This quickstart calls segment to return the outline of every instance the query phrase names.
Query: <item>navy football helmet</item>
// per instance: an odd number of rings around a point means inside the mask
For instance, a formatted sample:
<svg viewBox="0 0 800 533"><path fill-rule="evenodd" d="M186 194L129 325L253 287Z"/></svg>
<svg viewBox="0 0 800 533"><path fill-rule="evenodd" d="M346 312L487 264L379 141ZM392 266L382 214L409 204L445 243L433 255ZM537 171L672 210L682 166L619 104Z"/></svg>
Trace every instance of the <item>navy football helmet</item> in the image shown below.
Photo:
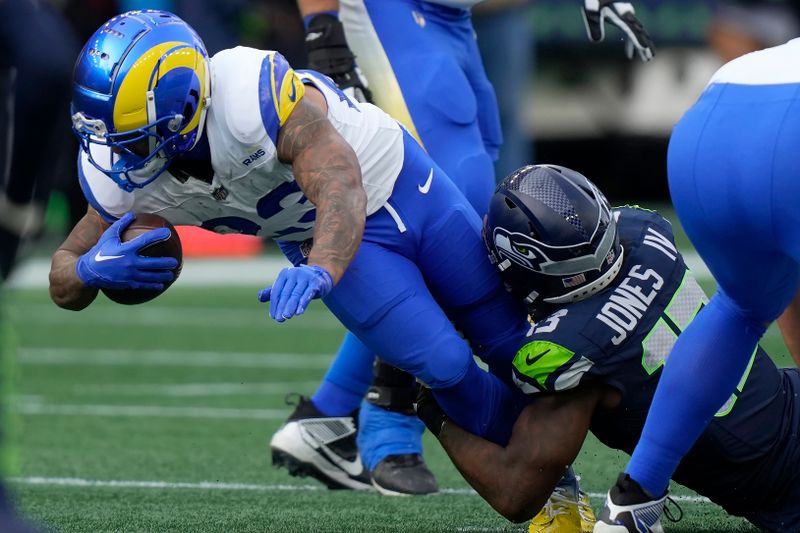
<svg viewBox="0 0 800 533"><path fill-rule="evenodd" d="M616 220L606 199L593 183L576 171L553 165L531 165L516 170L499 184L491 200L488 213L484 219L484 238L491 260L499 269L507 289L534 309L544 303L560 305L581 300L607 287L622 267L623 253L618 237Z"/></svg>
<svg viewBox="0 0 800 533"><path fill-rule="evenodd" d="M210 104L211 78L209 59L203 43L191 27L175 15L164 11L146 10L126 12L109 20L88 40L75 65L72 106L73 128L90 163L116 182L118 186L127 191L142 187L156 179L166 168L173 157L191 149L201 137L206 113Z"/></svg>

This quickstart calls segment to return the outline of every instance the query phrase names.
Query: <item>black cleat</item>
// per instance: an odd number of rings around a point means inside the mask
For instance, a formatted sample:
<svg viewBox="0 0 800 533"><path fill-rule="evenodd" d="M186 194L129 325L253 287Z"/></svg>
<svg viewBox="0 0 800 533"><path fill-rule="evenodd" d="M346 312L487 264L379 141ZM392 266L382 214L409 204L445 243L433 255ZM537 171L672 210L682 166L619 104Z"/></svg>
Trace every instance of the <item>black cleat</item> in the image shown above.
<svg viewBox="0 0 800 533"><path fill-rule="evenodd" d="M395 496L432 494L438 492L438 485L436 479L426 465L420 454L404 454L402 455L391 455L381 461L372 472L372 485L383 495Z"/></svg>
<svg viewBox="0 0 800 533"><path fill-rule="evenodd" d="M373 490L368 473L363 466L356 446L356 424L353 416L327 417L320 413L309 399L300 395L295 410L281 427L273 436L270 443L273 464L276 468L285 467L292 476L313 477L332 489ZM291 404L287 396L287 404Z"/></svg>

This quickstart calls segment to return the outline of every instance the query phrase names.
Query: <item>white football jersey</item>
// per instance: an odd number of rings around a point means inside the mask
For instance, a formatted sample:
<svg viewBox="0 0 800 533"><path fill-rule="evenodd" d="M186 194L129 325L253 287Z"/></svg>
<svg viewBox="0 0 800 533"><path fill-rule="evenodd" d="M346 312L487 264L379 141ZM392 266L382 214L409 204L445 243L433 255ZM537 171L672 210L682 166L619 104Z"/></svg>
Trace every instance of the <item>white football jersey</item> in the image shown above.
<svg viewBox="0 0 800 533"><path fill-rule="evenodd" d="M239 47L219 52L211 60L211 102L206 121L206 129L214 174L211 183L167 171L143 188L127 193L90 163L86 154L81 152L79 158L79 176L85 194L91 205L110 221L129 211L157 213L176 225L195 225L221 233L243 233L294 241L302 241L312 236L316 207L307 199L294 179L291 166L278 161L276 148L278 132L304 93L304 84L314 85L325 96L328 107L328 119L355 151L361 167L363 185L367 195L367 215L374 213L387 202L403 163L403 135L400 125L374 105L351 102L326 76L310 71L294 72L283 57L275 52ZM92 144L92 155L97 160L109 160L109 148Z"/></svg>
<svg viewBox="0 0 800 533"><path fill-rule="evenodd" d="M781 45L750 53L735 59L722 66L710 80L709 85L717 83L728 83L748 85L766 85L800 83L800 37Z"/></svg>

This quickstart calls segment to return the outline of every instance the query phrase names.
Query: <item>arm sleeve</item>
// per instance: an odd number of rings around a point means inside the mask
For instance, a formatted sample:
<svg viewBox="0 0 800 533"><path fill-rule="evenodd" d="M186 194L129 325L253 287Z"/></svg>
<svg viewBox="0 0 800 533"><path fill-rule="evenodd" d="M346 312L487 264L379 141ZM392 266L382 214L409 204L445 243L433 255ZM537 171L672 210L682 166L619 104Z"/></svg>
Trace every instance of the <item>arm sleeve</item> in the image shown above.
<svg viewBox="0 0 800 533"><path fill-rule="evenodd" d="M277 145L278 133L301 98L304 94L304 85L282 55L276 52L269 52L262 62L259 80L259 104L261 117L264 127L273 143Z"/></svg>

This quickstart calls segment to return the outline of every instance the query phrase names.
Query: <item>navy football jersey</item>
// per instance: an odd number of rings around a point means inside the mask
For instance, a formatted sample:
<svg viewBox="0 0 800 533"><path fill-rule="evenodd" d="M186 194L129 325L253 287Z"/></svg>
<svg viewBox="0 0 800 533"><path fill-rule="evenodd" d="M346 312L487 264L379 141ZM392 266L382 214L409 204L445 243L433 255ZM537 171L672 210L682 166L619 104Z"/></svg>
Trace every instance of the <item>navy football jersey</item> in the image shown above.
<svg viewBox="0 0 800 533"><path fill-rule="evenodd" d="M607 384L621 391L621 402L615 409L595 411L590 429L605 445L631 454L638 441L663 367L677 338L708 300L675 246L670 223L655 212L631 207L614 209L624 253L623 267L612 285L594 297L561 307L535 324L514 360L514 380L523 391L532 395L564 391L592 381ZM712 499L731 513L750 517L762 511L779 511L790 505L791 491L800 481L800 449L796 437L800 404L795 397L798 370L778 370L761 348L757 348L735 392L720 410L675 473L672 479Z"/></svg>

